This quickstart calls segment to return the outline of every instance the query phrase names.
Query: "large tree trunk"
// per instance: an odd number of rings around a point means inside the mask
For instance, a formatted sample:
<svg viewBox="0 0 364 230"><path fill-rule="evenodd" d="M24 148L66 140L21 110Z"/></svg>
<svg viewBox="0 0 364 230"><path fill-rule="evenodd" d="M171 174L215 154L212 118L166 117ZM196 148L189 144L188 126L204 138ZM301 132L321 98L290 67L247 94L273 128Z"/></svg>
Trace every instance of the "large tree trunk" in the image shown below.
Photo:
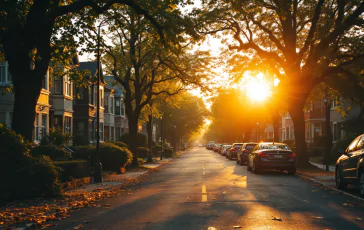
<svg viewBox="0 0 364 230"><path fill-rule="evenodd" d="M275 142L279 142L279 121L280 117L278 112L276 111L274 111L272 116L273 130L273 141Z"/></svg>
<svg viewBox="0 0 364 230"><path fill-rule="evenodd" d="M12 125L12 129L17 133L22 135L27 140L31 141L33 136L34 124L35 117L36 111L36 106L40 93L42 86L42 81L39 80L39 78L33 78L29 76L28 78L24 78L23 82L18 82L14 84L15 92L15 100L13 112ZM17 78L20 79L20 77Z"/></svg>
<svg viewBox="0 0 364 230"><path fill-rule="evenodd" d="M304 108L304 103L302 102L294 105L289 108L289 112L294 124L294 129L296 146L297 162L299 166L306 166L310 163L308 163L308 159L307 148L305 140L305 124L303 108Z"/></svg>
<svg viewBox="0 0 364 230"><path fill-rule="evenodd" d="M153 143L152 136L153 132L152 127L152 119L153 119L152 115L149 115L148 118L147 126L148 140L148 144L149 152L148 161L153 161L152 156L152 141Z"/></svg>
<svg viewBox="0 0 364 230"><path fill-rule="evenodd" d="M130 140L129 147L133 154L133 159L132 164L133 166L137 166L138 165L138 161L137 144L138 124L138 119L133 117L128 117L129 133Z"/></svg>

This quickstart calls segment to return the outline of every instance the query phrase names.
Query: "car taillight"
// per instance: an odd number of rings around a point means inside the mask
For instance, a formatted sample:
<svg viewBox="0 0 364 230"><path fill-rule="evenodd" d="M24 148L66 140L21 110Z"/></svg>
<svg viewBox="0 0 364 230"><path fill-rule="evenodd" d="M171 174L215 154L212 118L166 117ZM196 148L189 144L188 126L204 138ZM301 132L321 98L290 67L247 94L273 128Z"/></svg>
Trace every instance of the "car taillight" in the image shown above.
<svg viewBox="0 0 364 230"><path fill-rule="evenodd" d="M234 152L238 149L235 148L233 148L232 151Z"/></svg>
<svg viewBox="0 0 364 230"><path fill-rule="evenodd" d="M296 158L296 154L295 153L291 153L286 156L289 158Z"/></svg>
<svg viewBox="0 0 364 230"><path fill-rule="evenodd" d="M266 157L270 156L270 154L262 152L258 152L258 156L261 157Z"/></svg>
<svg viewBox="0 0 364 230"><path fill-rule="evenodd" d="M243 150L244 153L248 153L250 151L246 150Z"/></svg>

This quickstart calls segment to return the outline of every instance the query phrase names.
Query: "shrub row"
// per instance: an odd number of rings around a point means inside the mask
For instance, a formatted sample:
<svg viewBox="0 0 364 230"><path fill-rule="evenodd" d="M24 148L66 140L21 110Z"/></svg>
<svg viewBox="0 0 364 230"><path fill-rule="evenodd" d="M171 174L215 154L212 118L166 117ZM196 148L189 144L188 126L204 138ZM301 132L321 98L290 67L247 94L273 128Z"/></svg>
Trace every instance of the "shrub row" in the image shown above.
<svg viewBox="0 0 364 230"><path fill-rule="evenodd" d="M44 156L34 157L29 154L31 146L30 142L27 142L19 135L5 127L4 125L0 124L0 144L1 148L0 155L0 173L2 177L2 184L6 185L0 191L0 202L19 199L28 199L37 197L52 196L60 195L61 193L58 181L59 170L52 163L49 157Z"/></svg>

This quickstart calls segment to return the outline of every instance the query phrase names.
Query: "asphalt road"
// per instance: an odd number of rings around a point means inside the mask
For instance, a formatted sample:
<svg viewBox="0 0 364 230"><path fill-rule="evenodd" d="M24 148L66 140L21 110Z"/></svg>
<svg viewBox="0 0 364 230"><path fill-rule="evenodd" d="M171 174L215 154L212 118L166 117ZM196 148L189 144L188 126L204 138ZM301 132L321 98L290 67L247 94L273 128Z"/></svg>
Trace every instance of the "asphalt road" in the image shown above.
<svg viewBox="0 0 364 230"><path fill-rule="evenodd" d="M71 217L58 223L57 229L72 229L79 224L83 224L83 229L191 229L231 229L235 226L239 226L243 229L364 229L364 207L360 201L345 195L322 188L297 176L290 176L284 173L272 172L256 175L247 171L245 166L238 166L235 161L230 161L216 153L202 148L195 148L164 166L160 171L152 173L145 181L131 188L129 192L119 196L102 201L103 204L110 204L109 208L103 206L73 213Z"/></svg>

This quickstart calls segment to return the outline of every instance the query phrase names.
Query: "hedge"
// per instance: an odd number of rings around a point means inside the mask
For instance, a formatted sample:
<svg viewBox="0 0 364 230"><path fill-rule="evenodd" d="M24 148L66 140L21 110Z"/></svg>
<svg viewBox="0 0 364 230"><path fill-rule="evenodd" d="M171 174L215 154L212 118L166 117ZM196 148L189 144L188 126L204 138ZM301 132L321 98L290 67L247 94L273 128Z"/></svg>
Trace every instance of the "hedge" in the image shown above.
<svg viewBox="0 0 364 230"><path fill-rule="evenodd" d="M100 159L104 170L111 170L115 172L120 172L120 168L131 164L133 156L131 152L127 148L118 146L114 144L110 143L100 143ZM95 146L80 146L77 151L74 152L73 155L75 159L79 159L90 160L91 166L95 165L96 161L97 152Z"/></svg>
<svg viewBox="0 0 364 230"><path fill-rule="evenodd" d="M129 133L125 133L120 136L120 140L128 145L130 145L131 141L136 141L136 146L139 147L146 147L147 145L147 137L146 135L141 133L137 133L137 140L131 140Z"/></svg>
<svg viewBox="0 0 364 230"><path fill-rule="evenodd" d="M42 155L45 155L50 157L50 159L55 160L58 158L72 158L72 153L69 151L67 151L61 147L57 147L53 145L49 145L49 144L47 145L40 145L35 147L31 149L30 154L35 157L38 157Z"/></svg>
<svg viewBox="0 0 364 230"><path fill-rule="evenodd" d="M59 178L61 182L71 181L73 179L78 179L90 176L90 166L88 161L84 160L73 160L71 161L54 161L53 163L61 169Z"/></svg>

